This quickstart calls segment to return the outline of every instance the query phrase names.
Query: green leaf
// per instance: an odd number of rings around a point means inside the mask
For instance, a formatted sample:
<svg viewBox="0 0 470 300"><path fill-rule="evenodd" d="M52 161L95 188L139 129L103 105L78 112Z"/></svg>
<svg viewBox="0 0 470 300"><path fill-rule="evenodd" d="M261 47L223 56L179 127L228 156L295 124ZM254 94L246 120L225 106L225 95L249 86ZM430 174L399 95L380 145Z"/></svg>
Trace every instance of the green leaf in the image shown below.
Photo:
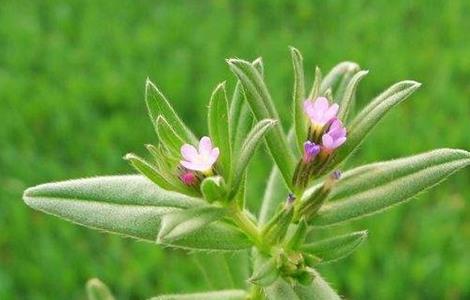
<svg viewBox="0 0 470 300"><path fill-rule="evenodd" d="M228 253L204 253L200 252L194 253L192 255L196 262L200 270L204 275L211 289L218 290L218 289L235 288L246 288L246 280L249 276L249 258L247 250Z"/></svg>
<svg viewBox="0 0 470 300"><path fill-rule="evenodd" d="M367 135L383 117L389 110L402 102L416 90L420 87L420 83L413 81L403 81L394 85L381 94L360 112L351 123L348 127L347 142L339 148L334 157L334 161L330 167L330 170L350 156L353 152L363 141Z"/></svg>
<svg viewBox="0 0 470 300"><path fill-rule="evenodd" d="M355 63L346 61L347 62L342 62L333 67L330 71L324 78L322 81L320 89L320 94L324 94L328 89L333 89L333 88L340 80L343 76L349 72L351 72L359 70L359 66Z"/></svg>
<svg viewBox="0 0 470 300"><path fill-rule="evenodd" d="M292 286L287 283L284 279L280 278L278 278L275 282L268 287L267 287L263 289L267 299L270 300L287 300L285 299L293 300L310 299L314 299L316 300L316 298L299 298L295 292Z"/></svg>
<svg viewBox="0 0 470 300"><path fill-rule="evenodd" d="M245 290L223 290L221 291L216 291L199 293L185 294L179 294L163 295L151 298L150 300L223 300L246 300L247 294Z"/></svg>
<svg viewBox="0 0 470 300"><path fill-rule="evenodd" d="M105 284L98 279L97 278L93 278L87 281L86 288L88 300L113 300L115 299L111 292Z"/></svg>
<svg viewBox="0 0 470 300"><path fill-rule="evenodd" d="M317 241L312 243L304 244L301 248L301 250L308 253L316 256L320 258L322 263L330 262L338 260L343 258L351 254L367 237L367 231L359 231L326 239Z"/></svg>
<svg viewBox="0 0 470 300"><path fill-rule="evenodd" d="M350 80L347 86L343 95L339 100L340 107L339 109L338 118L342 120L345 124L350 110L353 105L353 102L359 82L368 74L367 70L364 71L360 71L355 74Z"/></svg>
<svg viewBox="0 0 470 300"><path fill-rule="evenodd" d="M300 52L294 47L290 47L291 54L294 73L293 106L294 125L297 141L299 152L303 147L303 143L305 142L307 135L306 118L303 111L303 102L305 99L305 84L303 62L303 58Z"/></svg>
<svg viewBox="0 0 470 300"><path fill-rule="evenodd" d="M253 61L252 64L253 66L258 72L261 76L262 77L264 77L264 66L263 62L262 57L259 57Z"/></svg>
<svg viewBox="0 0 470 300"><path fill-rule="evenodd" d="M180 157L180 152L181 146L186 142L175 132L174 128L167 122L167 120L161 115L157 117L156 124L156 130L161 144L170 152L173 157Z"/></svg>
<svg viewBox="0 0 470 300"><path fill-rule="evenodd" d="M470 153L466 151L453 149L440 149L413 156L384 162L380 162L362 166L344 173L342 178L338 182L330 195L329 202L320 209L317 216L312 223L319 226L326 226L373 214L405 201L415 196L419 193L439 183L447 177L460 169L470 165ZM306 191L306 196L316 188L314 187Z"/></svg>
<svg viewBox="0 0 470 300"><path fill-rule="evenodd" d="M175 132L185 140L193 144L197 144L197 139L191 131L183 122L176 113L172 107L169 102L158 88L157 88L148 78L146 82L145 99L149 115L153 124L155 125L156 118L161 115L171 124L175 130Z"/></svg>
<svg viewBox="0 0 470 300"><path fill-rule="evenodd" d="M225 196L225 184L223 178L220 176L213 176L205 178L201 184L201 191L205 199L209 202L220 201L224 200Z"/></svg>
<svg viewBox="0 0 470 300"><path fill-rule="evenodd" d="M271 217L275 214L276 210L279 206L279 204L285 201L288 195L288 190L283 179L281 174L277 166L273 166L265 189L265 193L262 202L259 214L258 224L263 225L267 223Z"/></svg>
<svg viewBox="0 0 470 300"><path fill-rule="evenodd" d="M229 113L228 102L225 89L225 81L216 87L211 97L208 112L208 123L209 133L214 145L220 149L220 155L219 159L221 168L221 172L227 179L230 172L232 151L231 146L231 134L229 126Z"/></svg>
<svg viewBox="0 0 470 300"><path fill-rule="evenodd" d="M261 76L257 70L248 62L236 59L231 59L227 61L232 71L239 79L243 86L246 97L251 109L257 120L268 119L272 119L279 120L279 116L274 107L271 97ZM293 155L288 145L286 136L280 125L266 135L266 140L269 151L280 170L287 185L290 187L292 186L291 180L296 163Z"/></svg>
<svg viewBox="0 0 470 300"><path fill-rule="evenodd" d="M319 67L316 67L315 70L315 75L314 82L311 89L309 94L308 99L314 100L320 95L320 91L322 79L322 75L321 71Z"/></svg>
<svg viewBox="0 0 470 300"><path fill-rule="evenodd" d="M304 299L327 300L341 300L341 298L329 285L320 275L317 271L312 270L315 276L313 281L310 286L301 285L299 284L294 287L295 292L300 299Z"/></svg>
<svg viewBox="0 0 470 300"><path fill-rule="evenodd" d="M222 218L226 213L226 209L212 206L205 206L203 207L199 207L188 209L180 210L164 215L162 219L161 228L158 235L157 243L164 244L181 239L190 234L213 222Z"/></svg>
<svg viewBox="0 0 470 300"><path fill-rule="evenodd" d="M162 175L158 169L150 163L144 159L132 153L129 153L124 156L124 159L129 161L134 168L140 173L145 176L160 187L169 190L178 190L178 187L173 183Z"/></svg>
<svg viewBox="0 0 470 300"><path fill-rule="evenodd" d="M26 204L33 208L65 219L84 226L141 239L154 241L157 235L162 215L180 208L186 208L204 205L202 200L177 193L164 190L158 187L145 177L136 175L126 175L124 176L113 176L89 178L43 184L26 190L23 197Z"/></svg>
<svg viewBox="0 0 470 300"><path fill-rule="evenodd" d="M277 267L277 263L275 258L271 257L265 262L260 266L259 266L249 280L252 283L259 286L266 287L270 285L279 277L280 273L279 269Z"/></svg>
<svg viewBox="0 0 470 300"><path fill-rule="evenodd" d="M242 147L242 151L238 160L235 168L233 177L231 177L232 181L230 185L231 193L229 197L233 197L236 193L242 180L245 170L255 151L257 147L263 140L262 138L266 135L267 131L272 128L276 124L276 120L265 119L258 122L248 135L245 140Z"/></svg>

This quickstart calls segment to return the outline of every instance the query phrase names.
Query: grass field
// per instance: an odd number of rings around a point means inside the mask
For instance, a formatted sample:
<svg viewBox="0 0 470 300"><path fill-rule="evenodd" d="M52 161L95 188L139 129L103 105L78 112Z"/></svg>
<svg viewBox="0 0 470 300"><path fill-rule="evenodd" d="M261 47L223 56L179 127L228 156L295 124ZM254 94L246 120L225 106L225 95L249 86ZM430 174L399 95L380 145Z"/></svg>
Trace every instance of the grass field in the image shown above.
<svg viewBox="0 0 470 300"><path fill-rule="evenodd" d="M206 133L206 103L215 84L226 79L232 88L234 80L224 60L229 57L252 59L263 55L267 81L280 111L284 126L288 127L292 73L288 45L293 45L302 50L310 81L316 64L325 71L340 60L352 60L371 71L358 90L360 107L389 85L403 79L414 79L423 83L419 92L383 120L354 158L351 165L404 156L438 147L470 148L470 41L468 37L470 1L446 1L168 1L15 1L3 0L0 10L0 200L0 299L85 299L84 284L88 278L96 276L107 282L120 299L139 299L165 292L205 290L206 286L190 256L183 252L163 250L154 245L95 232L31 210L21 200L22 191L29 186L48 181L90 176L133 172L121 156L130 151L144 153L143 144L154 141L155 137L146 114L143 93L147 75L166 93L182 116L201 135ZM369 228L369 239L353 256L321 269L326 278L349 299L470 299L470 217L468 208L470 196L470 172L468 168L437 188L408 203L386 213L337 229L341 231ZM268 172L270 161L258 154L259 161L250 167L254 177L249 189L250 198L259 198Z"/></svg>

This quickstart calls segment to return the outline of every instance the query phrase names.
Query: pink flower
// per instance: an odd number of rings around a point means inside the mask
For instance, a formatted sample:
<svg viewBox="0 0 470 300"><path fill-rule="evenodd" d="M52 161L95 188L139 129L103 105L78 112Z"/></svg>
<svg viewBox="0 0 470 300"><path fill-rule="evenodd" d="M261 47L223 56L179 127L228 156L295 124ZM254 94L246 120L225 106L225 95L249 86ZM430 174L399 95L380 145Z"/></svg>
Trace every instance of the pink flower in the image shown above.
<svg viewBox="0 0 470 300"><path fill-rule="evenodd" d="M303 161L307 163L313 160L319 153L321 149L320 150L320 146L310 141L306 141L304 144L304 152Z"/></svg>
<svg viewBox="0 0 470 300"><path fill-rule="evenodd" d="M347 132L343 125L341 121L337 119L334 119L331 123L330 127L329 127L327 132L322 136L322 144L326 151L329 152L337 148L343 144L346 140L346 136Z"/></svg>
<svg viewBox="0 0 470 300"><path fill-rule="evenodd" d="M319 97L314 101L308 99L304 101L304 111L310 119L313 125L320 127L322 127L334 118L335 118L339 108L338 104L334 103L335 104L330 105L328 99L325 97Z"/></svg>
<svg viewBox="0 0 470 300"><path fill-rule="evenodd" d="M203 173L210 173L213 165L219 157L219 148L213 147L212 142L210 138L205 136L200 139L198 150L193 146L189 144L184 144L181 148L181 154L184 160L180 160L180 164L187 169L195 171L199 171Z"/></svg>

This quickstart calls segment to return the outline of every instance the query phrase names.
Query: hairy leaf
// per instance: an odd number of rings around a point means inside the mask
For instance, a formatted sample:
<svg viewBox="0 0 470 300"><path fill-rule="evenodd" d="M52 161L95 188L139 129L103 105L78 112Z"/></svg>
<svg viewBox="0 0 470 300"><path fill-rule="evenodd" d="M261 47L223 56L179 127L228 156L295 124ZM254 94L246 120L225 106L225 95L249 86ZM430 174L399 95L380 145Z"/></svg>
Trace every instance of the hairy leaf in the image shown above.
<svg viewBox="0 0 470 300"><path fill-rule="evenodd" d="M365 165L344 173L342 179L340 179L330 195L329 202L319 210L317 217L313 219L313 224L320 226L326 226L369 215L379 212L387 208L405 201L413 197L419 193L439 183L447 177L460 169L470 165L470 153L462 150L448 149L440 149L405 158ZM306 191L305 195L307 196L316 189L314 187Z"/></svg>
<svg viewBox="0 0 470 300"><path fill-rule="evenodd" d="M276 123L276 121L269 119L259 121L255 126L250 132L244 142L242 147L242 151L236 165L230 186L231 190L231 196L234 196L238 189L244 174L245 170L255 151L258 145L263 141L263 137L267 134L268 130L272 128Z"/></svg>
<svg viewBox="0 0 470 300"><path fill-rule="evenodd" d="M279 206L279 204L286 200L288 194L288 190L277 166L273 166L265 189L265 193L262 202L259 214L258 223L261 225L266 224L270 218L274 215L276 210Z"/></svg>
<svg viewBox="0 0 470 300"><path fill-rule="evenodd" d="M320 258L322 263L330 262L338 260L343 258L347 256L353 252L367 237L367 231L359 231L326 239L317 241L316 242L304 244L301 248L301 250L308 253Z"/></svg>
<svg viewBox="0 0 470 300"><path fill-rule="evenodd" d="M342 123L346 123L350 110L353 105L353 101L356 93L357 87L360 82L368 73L368 71L359 71L351 78L342 96L339 100L340 107L339 109L338 118L344 122Z"/></svg>
<svg viewBox="0 0 470 300"><path fill-rule="evenodd" d="M307 286L298 284L294 286L295 293L297 294L300 299L304 299L327 300L340 300L341 298L329 285L320 275L317 271L313 271L315 275L314 279L311 285Z"/></svg>
<svg viewBox="0 0 470 300"><path fill-rule="evenodd" d="M188 209L180 210L167 214L162 217L162 221L161 228L158 235L157 243L161 243L163 244L183 238L188 235L215 221L220 219L226 214L226 210L220 207L208 206L203 207L199 207Z"/></svg>
<svg viewBox="0 0 470 300"><path fill-rule="evenodd" d="M128 160L135 169L140 173L145 176L160 187L169 190L178 190L178 187L164 176L161 173L157 168L150 163L144 159L132 153L128 153L130 154L125 155L124 159Z"/></svg>
<svg viewBox="0 0 470 300"><path fill-rule="evenodd" d="M303 147L303 144L305 141L307 135L306 118L303 111L303 102L305 99L305 84L303 62L303 58L300 52L294 47L290 47L291 54L294 73L293 103L293 115L294 125L297 141L297 145L300 152Z"/></svg>
<svg viewBox="0 0 470 300"><path fill-rule="evenodd" d="M223 290L221 291L215 291L199 293L185 294L179 294L163 295L151 298L149 300L223 300L245 300L247 296L246 290Z"/></svg>
<svg viewBox="0 0 470 300"><path fill-rule="evenodd" d="M258 120L267 119L272 119L279 120L279 116L274 107L271 97L261 76L257 70L248 62L236 59L230 59L228 62L231 69L241 82L243 86L246 97L253 113ZM291 179L295 166L295 160L287 142L287 139L280 125L266 135L266 140L269 151L280 170L287 185L291 187Z"/></svg>
<svg viewBox="0 0 470 300"><path fill-rule="evenodd" d="M201 191L205 199L209 202L219 201L224 200L225 195L226 197L225 190L225 184L223 178L220 176L213 176L205 178L201 184Z"/></svg>
<svg viewBox="0 0 470 300"><path fill-rule="evenodd" d="M394 85L381 94L360 112L351 123L348 127L348 133L346 143L340 147L335 156L334 161L330 169L336 166L352 154L363 141L367 135L383 117L389 110L402 102L416 90L420 87L420 83L413 81L403 81Z"/></svg>
<svg viewBox="0 0 470 300"><path fill-rule="evenodd" d="M174 129L162 115L157 117L156 124L156 130L161 144L170 152L173 157L180 157L180 151L181 147L185 142L176 132Z"/></svg>
<svg viewBox="0 0 470 300"><path fill-rule="evenodd" d="M355 63L346 61L347 62L342 62L334 66L326 75L322 81L320 89L320 94L325 94L328 89L333 89L333 88L340 80L345 74L359 70L359 66Z"/></svg>
<svg viewBox="0 0 470 300"><path fill-rule="evenodd" d="M287 300L285 299L294 300L302 300L305 298L299 298L297 294L295 292L292 286L287 283L284 279L280 278L278 278L275 282L268 287L264 288L263 290L267 299L270 300ZM304 299L308 299L310 298L306 298Z"/></svg>
<svg viewBox="0 0 470 300"><path fill-rule="evenodd" d="M155 125L156 118L161 115L172 125L178 135L181 136L184 140L189 142L193 144L197 143L197 139L191 131L183 122L176 113L168 101L160 90L159 90L148 78L146 82L145 99L149 115L153 124Z"/></svg>
<svg viewBox="0 0 470 300"><path fill-rule="evenodd" d="M230 172L232 151L231 144L231 134L229 126L229 113L228 102L225 89L225 82L218 85L213 92L209 105L208 114L208 125L210 137L212 138L214 145L220 149L220 155L219 160L221 168L221 172L227 179Z"/></svg>

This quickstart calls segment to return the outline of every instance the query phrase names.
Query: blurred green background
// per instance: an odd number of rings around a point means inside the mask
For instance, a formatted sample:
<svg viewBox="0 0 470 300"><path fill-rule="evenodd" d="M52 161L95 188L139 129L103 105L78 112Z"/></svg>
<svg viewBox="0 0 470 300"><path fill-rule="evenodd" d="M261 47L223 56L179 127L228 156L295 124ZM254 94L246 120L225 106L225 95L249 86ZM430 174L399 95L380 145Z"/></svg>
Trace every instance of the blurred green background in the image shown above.
<svg viewBox="0 0 470 300"><path fill-rule="evenodd" d="M419 92L384 119L354 158L350 165L404 156L438 147L470 148L470 38L470 1L280 1L24 1L2 0L0 7L0 299L84 299L84 282L94 275L107 282L120 299L139 299L165 292L198 291L207 288L191 258L185 252L163 250L154 245L96 232L29 209L21 200L22 191L29 186L49 181L80 177L133 172L121 156L129 151L144 152L143 144L155 141L155 136L146 114L143 95L147 75L166 93L182 116L200 135L206 132L205 110L210 93L218 82L228 79L231 87L234 81L223 59L230 57L252 59L263 55L267 81L287 128L292 80L291 64L287 45L294 45L303 52L309 81L317 64L325 71L341 60L352 60L371 71L358 89L359 107L392 83L404 79L414 79L424 83ZM470 172L468 168L436 188L409 203L377 216L345 226L342 230L369 228L370 238L355 254L344 260L320 269L326 277L347 299L470 299L470 222L468 204L470 197ZM262 154L259 159L251 168L253 177L249 187L250 199L260 197L270 163Z"/></svg>

